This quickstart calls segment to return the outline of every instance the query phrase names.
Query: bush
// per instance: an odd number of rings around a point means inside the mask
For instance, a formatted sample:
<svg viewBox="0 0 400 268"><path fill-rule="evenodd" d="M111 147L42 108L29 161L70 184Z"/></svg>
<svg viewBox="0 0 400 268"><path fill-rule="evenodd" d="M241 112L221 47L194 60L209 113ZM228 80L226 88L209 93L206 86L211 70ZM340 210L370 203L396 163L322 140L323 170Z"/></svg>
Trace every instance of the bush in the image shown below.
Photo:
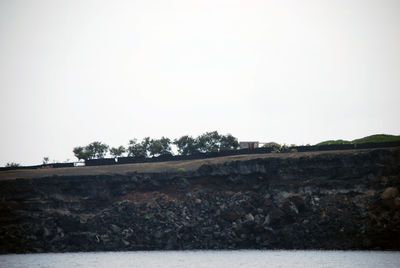
<svg viewBox="0 0 400 268"><path fill-rule="evenodd" d="M12 162L10 162L6 164L6 167L10 167L13 168L21 166L20 165L20 164Z"/></svg>
<svg viewBox="0 0 400 268"><path fill-rule="evenodd" d="M84 160L100 158L104 158L104 157L108 151L109 147L109 146L100 142L95 141L84 147L80 147L80 146L74 148L73 151L74 155L80 160Z"/></svg>
<svg viewBox="0 0 400 268"><path fill-rule="evenodd" d="M115 157L119 157L123 155L126 151L125 147L123 147L122 145L117 148L114 147L110 149L110 154Z"/></svg>
<svg viewBox="0 0 400 268"><path fill-rule="evenodd" d="M172 155L171 142L171 141L169 138L163 137L160 139L151 139L149 145L148 149L151 156L170 155Z"/></svg>
<svg viewBox="0 0 400 268"><path fill-rule="evenodd" d="M147 153L149 149L150 143L150 139L149 137L145 137L141 143L138 143L136 139L133 139L129 141L129 145L127 149L128 153L128 156L133 157L141 158L145 158L149 155Z"/></svg>
<svg viewBox="0 0 400 268"><path fill-rule="evenodd" d="M196 138L191 138L193 137L187 135L180 138L174 140L174 144L177 146L179 154L184 155L191 155L197 153L202 153L219 152L229 150L234 150L238 149L239 145L238 139L230 134L225 135L221 135L216 131L212 132L207 132L201 135Z"/></svg>
<svg viewBox="0 0 400 268"><path fill-rule="evenodd" d="M271 149L271 152L280 152L281 150L282 145L281 147L281 145L275 142L268 142L270 143L266 143L262 146L265 148L267 148Z"/></svg>

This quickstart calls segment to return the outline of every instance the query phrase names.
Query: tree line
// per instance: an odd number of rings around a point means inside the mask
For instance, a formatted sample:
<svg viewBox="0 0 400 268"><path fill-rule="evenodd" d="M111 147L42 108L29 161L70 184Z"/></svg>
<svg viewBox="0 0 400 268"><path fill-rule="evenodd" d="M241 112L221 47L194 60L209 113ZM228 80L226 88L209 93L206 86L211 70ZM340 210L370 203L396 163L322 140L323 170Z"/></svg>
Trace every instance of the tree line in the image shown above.
<svg viewBox="0 0 400 268"><path fill-rule="evenodd" d="M146 137L140 141L133 139L129 140L128 146L110 147L104 143L96 141L84 146L78 146L72 149L74 154L79 160L85 160L103 158L109 153L113 157L124 157L122 156L147 158L148 157L156 157L162 155L173 155L172 146L176 146L179 155L190 155L198 153L217 152L228 150L234 150L238 149L239 145L238 139L230 134L224 135L219 134L216 130L211 132L207 132L196 137L186 135L176 139L172 140L166 137L162 137L159 139L153 139L149 137Z"/></svg>

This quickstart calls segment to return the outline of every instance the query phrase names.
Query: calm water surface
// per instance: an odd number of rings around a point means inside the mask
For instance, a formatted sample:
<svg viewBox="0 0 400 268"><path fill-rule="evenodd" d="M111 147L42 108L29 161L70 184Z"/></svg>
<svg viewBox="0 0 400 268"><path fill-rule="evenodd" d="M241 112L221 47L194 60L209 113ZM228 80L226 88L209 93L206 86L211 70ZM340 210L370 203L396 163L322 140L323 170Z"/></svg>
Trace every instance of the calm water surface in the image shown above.
<svg viewBox="0 0 400 268"><path fill-rule="evenodd" d="M388 268L393 267L400 268L400 252L358 251L296 251L274 250L269 251L247 250L241 251L163 251L141 252L109 252L89 253L21 254L0 255L0 267L7 267L11 268L16 267L66 268L77 267L106 267L121 268L128 267L132 268L137 267L178 267L198 267L215 268L225 267L229 268L240 267L322 267L326 268L331 267L375 267L383 267Z"/></svg>

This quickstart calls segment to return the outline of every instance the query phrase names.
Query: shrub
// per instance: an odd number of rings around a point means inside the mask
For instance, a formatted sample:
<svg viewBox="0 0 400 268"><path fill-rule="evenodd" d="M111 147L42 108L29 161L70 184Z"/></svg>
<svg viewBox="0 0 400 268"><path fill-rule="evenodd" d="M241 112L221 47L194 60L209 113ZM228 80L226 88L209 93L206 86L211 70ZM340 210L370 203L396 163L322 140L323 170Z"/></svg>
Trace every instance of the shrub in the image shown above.
<svg viewBox="0 0 400 268"><path fill-rule="evenodd" d="M20 164L12 162L10 162L6 164L6 167L10 167L13 168L21 166L20 165Z"/></svg>
<svg viewBox="0 0 400 268"><path fill-rule="evenodd" d="M270 143L266 143L262 146L265 148L267 148L271 149L271 152L280 152L281 150L282 145L281 147L281 145L275 142L268 142Z"/></svg>
<svg viewBox="0 0 400 268"><path fill-rule="evenodd" d="M80 160L80 159L84 160L91 159L99 158L103 158L106 154L108 152L109 146L100 142L96 141L95 141L84 147L80 147L80 146L74 148L73 151L74 155Z"/></svg>
<svg viewBox="0 0 400 268"><path fill-rule="evenodd" d="M120 146L116 148L114 147L110 149L110 154L115 157L119 157L123 155L126 151L125 147L121 145L122 146Z"/></svg>

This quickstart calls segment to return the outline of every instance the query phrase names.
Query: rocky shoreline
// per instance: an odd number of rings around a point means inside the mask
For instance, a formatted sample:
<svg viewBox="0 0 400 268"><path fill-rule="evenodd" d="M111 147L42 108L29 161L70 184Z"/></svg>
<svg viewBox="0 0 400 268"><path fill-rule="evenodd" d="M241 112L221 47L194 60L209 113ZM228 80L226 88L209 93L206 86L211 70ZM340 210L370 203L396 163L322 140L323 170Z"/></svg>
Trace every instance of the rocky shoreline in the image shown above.
<svg viewBox="0 0 400 268"><path fill-rule="evenodd" d="M400 250L400 147L363 150L345 154L330 153L321 155L288 157L264 158L203 165L195 171L181 171L165 173L136 173L83 176L54 176L45 178L8 180L0 181L0 253L99 251L197 249L346 249Z"/></svg>

